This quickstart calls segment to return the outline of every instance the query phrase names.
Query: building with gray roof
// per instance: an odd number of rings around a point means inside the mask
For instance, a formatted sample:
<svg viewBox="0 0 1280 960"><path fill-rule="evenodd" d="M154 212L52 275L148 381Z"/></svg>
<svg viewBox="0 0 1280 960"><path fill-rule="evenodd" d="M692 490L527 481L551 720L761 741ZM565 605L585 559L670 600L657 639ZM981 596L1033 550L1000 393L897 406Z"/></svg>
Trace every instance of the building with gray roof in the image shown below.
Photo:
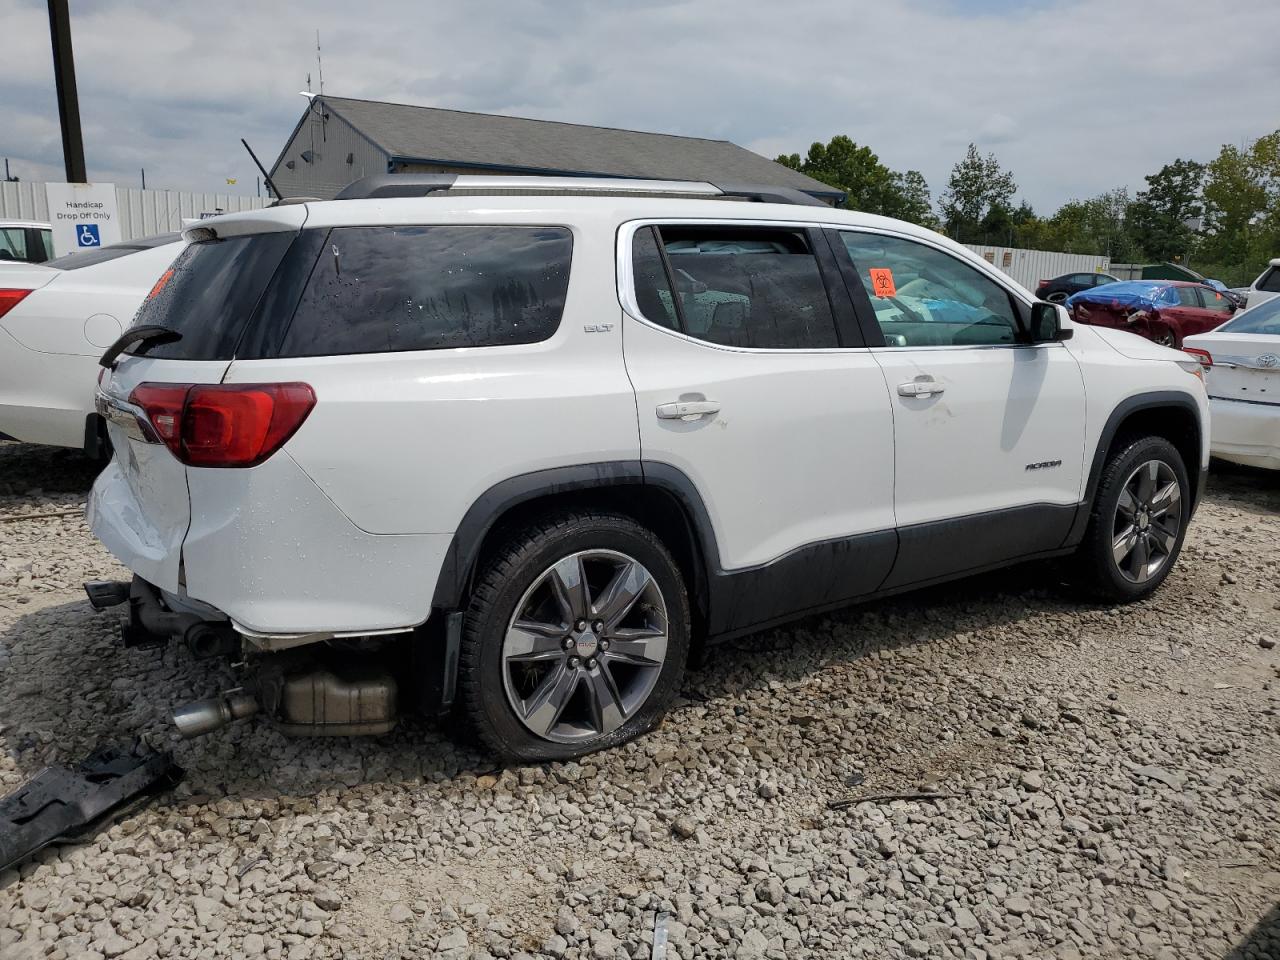
<svg viewBox="0 0 1280 960"><path fill-rule="evenodd" d="M426 173L589 176L747 183L795 188L833 205L843 199L841 191L727 141L320 95L312 98L270 172L282 196L332 198L346 185L367 175L391 173Z"/></svg>

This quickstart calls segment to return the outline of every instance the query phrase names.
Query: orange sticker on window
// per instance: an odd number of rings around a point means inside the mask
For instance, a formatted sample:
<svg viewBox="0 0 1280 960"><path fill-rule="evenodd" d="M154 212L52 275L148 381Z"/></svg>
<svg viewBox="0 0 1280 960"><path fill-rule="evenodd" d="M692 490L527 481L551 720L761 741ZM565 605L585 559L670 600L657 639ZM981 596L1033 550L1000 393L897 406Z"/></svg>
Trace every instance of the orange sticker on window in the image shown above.
<svg viewBox="0 0 1280 960"><path fill-rule="evenodd" d="M890 268L870 268L869 272L874 294L878 297L892 297L896 295L896 289L892 272Z"/></svg>

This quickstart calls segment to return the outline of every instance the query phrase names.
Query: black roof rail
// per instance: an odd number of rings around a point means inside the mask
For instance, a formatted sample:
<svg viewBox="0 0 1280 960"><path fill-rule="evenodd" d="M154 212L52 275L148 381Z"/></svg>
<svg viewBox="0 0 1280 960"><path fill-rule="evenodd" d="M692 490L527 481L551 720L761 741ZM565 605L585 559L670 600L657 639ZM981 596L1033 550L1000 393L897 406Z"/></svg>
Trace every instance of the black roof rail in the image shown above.
<svg viewBox="0 0 1280 960"><path fill-rule="evenodd" d="M381 174L364 177L349 184L335 196L335 200L359 199L423 197L439 191L447 191L457 179L457 175L445 174Z"/></svg>
<svg viewBox="0 0 1280 960"><path fill-rule="evenodd" d="M496 193L527 190L567 191L649 194L660 195L664 193L741 199L758 202L814 206L827 206L824 202L796 188L735 182L715 183L700 181L644 180L632 178L501 176L438 174L381 174L363 178L348 185L336 195L335 200L403 198L420 198L456 189L476 193L492 190Z"/></svg>
<svg viewBox="0 0 1280 960"><path fill-rule="evenodd" d="M829 206L821 200L796 188L770 185L733 182L718 182L712 181L712 185L719 189L722 195L757 202L815 206Z"/></svg>

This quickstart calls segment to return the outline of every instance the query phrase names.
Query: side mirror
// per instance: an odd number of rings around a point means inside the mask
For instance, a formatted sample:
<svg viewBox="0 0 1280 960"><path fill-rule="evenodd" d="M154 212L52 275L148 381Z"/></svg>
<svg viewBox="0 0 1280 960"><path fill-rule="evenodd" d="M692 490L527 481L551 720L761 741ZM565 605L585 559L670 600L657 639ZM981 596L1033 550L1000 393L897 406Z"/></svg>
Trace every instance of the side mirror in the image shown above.
<svg viewBox="0 0 1280 960"><path fill-rule="evenodd" d="M1072 338L1074 331L1070 328L1062 327L1060 307L1052 303L1041 301L1033 304L1031 310L1030 339L1032 343L1044 343L1065 341Z"/></svg>

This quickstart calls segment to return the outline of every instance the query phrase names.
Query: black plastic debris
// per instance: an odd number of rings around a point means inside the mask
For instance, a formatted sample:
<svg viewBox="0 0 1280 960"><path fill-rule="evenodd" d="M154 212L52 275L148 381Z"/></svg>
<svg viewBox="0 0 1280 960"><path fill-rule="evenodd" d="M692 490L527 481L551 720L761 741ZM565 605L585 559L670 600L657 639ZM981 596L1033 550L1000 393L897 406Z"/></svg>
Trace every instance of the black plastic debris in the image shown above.
<svg viewBox="0 0 1280 960"><path fill-rule="evenodd" d="M182 778L183 770L174 764L171 753L155 751L140 738L128 746L100 746L77 764L47 767L22 786L0 799L0 870L17 865L47 845L83 836L131 801L175 786Z"/></svg>

